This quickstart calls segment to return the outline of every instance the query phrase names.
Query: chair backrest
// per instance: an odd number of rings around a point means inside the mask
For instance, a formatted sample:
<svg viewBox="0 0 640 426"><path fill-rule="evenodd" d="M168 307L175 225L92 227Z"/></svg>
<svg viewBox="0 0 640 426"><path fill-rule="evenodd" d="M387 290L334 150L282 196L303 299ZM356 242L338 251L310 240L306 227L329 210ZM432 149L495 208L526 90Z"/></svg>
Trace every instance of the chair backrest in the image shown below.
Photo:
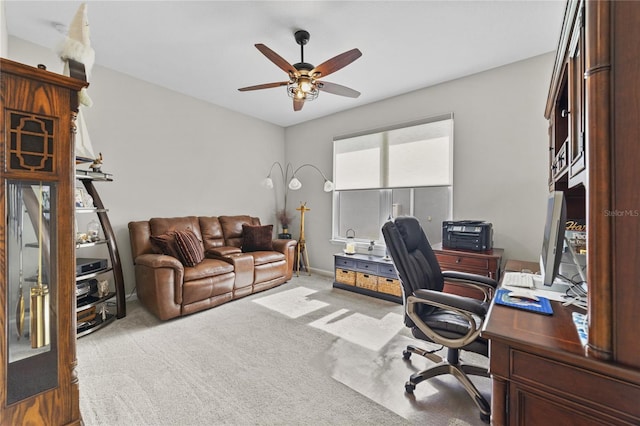
<svg viewBox="0 0 640 426"><path fill-rule="evenodd" d="M387 222L383 225L382 230L388 252L398 273L403 289L403 298L410 296L418 289L424 289L442 291L444 284L444 279L438 261L424 232L419 222L415 217L403 216Z"/></svg>

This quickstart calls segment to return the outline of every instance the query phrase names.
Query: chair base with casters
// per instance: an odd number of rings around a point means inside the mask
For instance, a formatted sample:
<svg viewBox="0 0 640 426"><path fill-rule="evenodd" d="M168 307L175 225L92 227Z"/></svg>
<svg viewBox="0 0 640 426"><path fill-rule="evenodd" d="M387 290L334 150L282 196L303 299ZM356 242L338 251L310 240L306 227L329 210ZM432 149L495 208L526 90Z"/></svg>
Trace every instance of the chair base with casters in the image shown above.
<svg viewBox="0 0 640 426"><path fill-rule="evenodd" d="M448 349L446 360L430 351L425 350L409 344L403 352L403 358L408 361L413 353L424 357L438 364L422 371L412 374L409 379L405 384L405 391L411 395L419 383L428 379L441 375L451 374L461 383L480 411L480 417L484 422L489 422L490 418L490 404L478 390L474 384L469 379L466 375L472 375L490 378L487 368L461 363L459 357L459 350L455 349Z"/></svg>

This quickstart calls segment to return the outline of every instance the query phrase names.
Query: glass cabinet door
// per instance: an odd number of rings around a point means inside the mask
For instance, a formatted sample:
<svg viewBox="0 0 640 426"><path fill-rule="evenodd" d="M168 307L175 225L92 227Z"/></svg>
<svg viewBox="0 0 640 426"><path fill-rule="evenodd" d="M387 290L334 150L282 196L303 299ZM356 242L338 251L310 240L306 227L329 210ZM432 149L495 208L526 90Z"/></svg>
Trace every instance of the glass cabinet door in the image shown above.
<svg viewBox="0 0 640 426"><path fill-rule="evenodd" d="M6 270L7 330L6 334L8 354L6 403L11 404L44 391L58 386L57 329L57 284L56 269L55 248L57 242L56 227L56 183L7 180L5 186L7 266Z"/></svg>

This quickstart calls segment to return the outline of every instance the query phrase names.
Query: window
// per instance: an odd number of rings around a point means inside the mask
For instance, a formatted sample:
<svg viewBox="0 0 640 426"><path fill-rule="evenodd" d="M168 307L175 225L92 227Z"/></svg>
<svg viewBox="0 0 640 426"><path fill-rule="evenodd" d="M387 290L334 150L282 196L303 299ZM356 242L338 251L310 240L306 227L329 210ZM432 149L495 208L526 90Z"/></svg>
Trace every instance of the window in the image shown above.
<svg viewBox="0 0 640 426"><path fill-rule="evenodd" d="M333 239L340 241L346 238L346 230L353 229L356 235L356 240L361 242L382 241L381 226L391 216L412 215L419 219L431 243L440 242L442 221L450 219L452 215L453 165L453 114L441 116L375 131L334 138L334 160Z"/></svg>

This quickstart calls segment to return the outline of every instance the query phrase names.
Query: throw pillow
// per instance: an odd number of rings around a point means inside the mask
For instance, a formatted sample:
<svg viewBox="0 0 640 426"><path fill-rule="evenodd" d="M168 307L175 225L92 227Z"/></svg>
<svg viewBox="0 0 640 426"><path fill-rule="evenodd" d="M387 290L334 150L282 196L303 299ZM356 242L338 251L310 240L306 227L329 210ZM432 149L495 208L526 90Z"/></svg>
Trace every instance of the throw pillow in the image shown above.
<svg viewBox="0 0 640 426"><path fill-rule="evenodd" d="M185 266L195 266L204 260L204 247L202 243L198 238L193 231L189 230L184 231L176 231L175 234L176 245L180 256L179 258Z"/></svg>
<svg viewBox="0 0 640 426"><path fill-rule="evenodd" d="M175 232L168 232L168 233L156 236L151 236L152 247L155 252L174 257L180 259L176 244Z"/></svg>
<svg viewBox="0 0 640 426"><path fill-rule="evenodd" d="M242 249L243 252L263 251L273 251L273 246L272 239L273 225L255 226L243 224L243 230L242 234L243 238Z"/></svg>

